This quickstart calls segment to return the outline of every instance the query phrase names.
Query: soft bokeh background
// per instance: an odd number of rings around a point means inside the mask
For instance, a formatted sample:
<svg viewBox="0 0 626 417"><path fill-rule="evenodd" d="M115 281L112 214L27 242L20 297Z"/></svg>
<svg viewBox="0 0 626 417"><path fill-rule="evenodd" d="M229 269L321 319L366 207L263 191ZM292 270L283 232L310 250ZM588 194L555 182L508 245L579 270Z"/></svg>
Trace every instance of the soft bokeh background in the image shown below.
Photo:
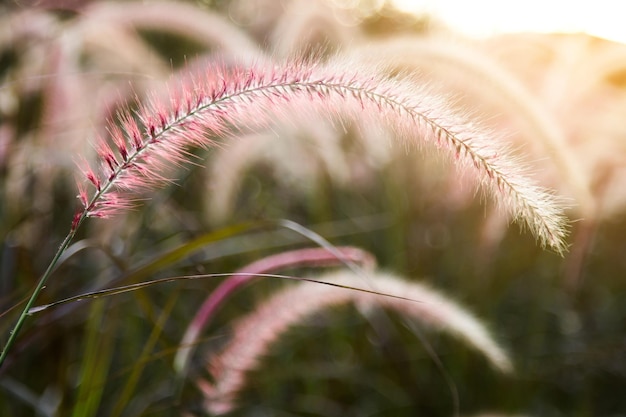
<svg viewBox="0 0 626 417"><path fill-rule="evenodd" d="M0 6L0 302L0 329L4 342L20 308L9 310L27 296L68 230L76 207L76 161L95 158L93 144L119 109L162 89L166 81L217 61L227 66L262 60L282 62L295 54L322 60L338 52L360 60L386 63L392 73L405 74L448 96L451 104L499 133L531 167L532 178L568 200L571 223L570 250L562 257L538 246L531 236L497 212L433 148L409 149L392 144L391 131L344 121L310 120L279 122L268 132L249 132L223 139L219 149L193 151L199 159L178 173L176 182L148 196L138 209L110 220L90 220L38 300L41 305L89 291L172 276L232 271L268 255L316 244L283 227L241 228L242 223L281 218L295 221L335 244L357 246L375 255L380 268L438 288L482 319L516 364L514 375L502 375L488 367L485 359L447 334L430 331L391 311L365 312L349 306L326 310L287 332L250 376L233 415L415 416L435 415L626 416L626 313L625 204L626 126L626 45L584 33L547 34L549 27L506 26L498 5L470 2L481 17L501 16L490 30L473 33L478 17L446 2L421 5L434 14L410 14L382 1L248 0L189 2L98 2L13 1ZM173 282L100 299L69 303L34 314L0 375L0 416L126 416L207 415L196 379L211 379L205 363L230 337L233 322L288 282L264 279L234 295L199 339L189 372L181 377L172 364L186 327L219 279ZM530 21L553 23L583 14L590 21L571 28L615 39L612 22L618 15L598 3L563 5L553 13L545 1ZM290 274L316 277L321 269L289 269ZM533 12L535 5L526 1L524 10ZM596 32L598 20L607 31Z"/></svg>
<svg viewBox="0 0 626 417"><path fill-rule="evenodd" d="M531 0L523 2L502 2L491 0L480 0L469 2L458 0L394 0L390 2L397 8L408 13L419 15L428 14L435 17L457 31L472 37L492 36L496 34L520 32L563 33L575 33L582 32L595 36L619 42L626 42L626 32L623 28L620 17L621 4L608 0L601 0L593 2L582 0L575 1L557 0L542 1L538 0ZM337 0L335 4L349 4L351 1ZM378 5L385 2L371 1L362 3Z"/></svg>

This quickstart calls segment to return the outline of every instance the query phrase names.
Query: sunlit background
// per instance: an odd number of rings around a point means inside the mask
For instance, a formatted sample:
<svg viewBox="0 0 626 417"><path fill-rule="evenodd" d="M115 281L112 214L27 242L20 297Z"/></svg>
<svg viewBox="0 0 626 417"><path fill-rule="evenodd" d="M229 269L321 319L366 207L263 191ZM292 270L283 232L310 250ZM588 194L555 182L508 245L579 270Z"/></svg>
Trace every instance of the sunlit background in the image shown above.
<svg viewBox="0 0 626 417"><path fill-rule="evenodd" d="M470 36L483 37L499 33L527 31L538 32L556 32L569 33L584 32L595 36L626 43L626 26L624 22L624 7L626 3L619 1L600 0L594 1L542 0L529 0L513 2L492 0L392 0L397 8L407 12L419 14L427 13L436 17L452 28Z"/></svg>

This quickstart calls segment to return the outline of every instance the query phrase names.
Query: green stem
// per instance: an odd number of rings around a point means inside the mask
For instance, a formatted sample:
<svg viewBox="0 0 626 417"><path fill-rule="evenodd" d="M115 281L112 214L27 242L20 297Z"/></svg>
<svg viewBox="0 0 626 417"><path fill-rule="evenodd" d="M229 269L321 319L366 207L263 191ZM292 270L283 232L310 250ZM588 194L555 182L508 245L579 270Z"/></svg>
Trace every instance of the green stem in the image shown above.
<svg viewBox="0 0 626 417"><path fill-rule="evenodd" d="M40 279L32 293L30 298L22 311L14 327L5 346L0 355L0 369L2 368L3 364L21 329L34 303L54 270L56 265L61 257L68 247L75 235L80 225L86 217L86 212L84 212L73 225L70 231L63 241L42 277Z"/></svg>

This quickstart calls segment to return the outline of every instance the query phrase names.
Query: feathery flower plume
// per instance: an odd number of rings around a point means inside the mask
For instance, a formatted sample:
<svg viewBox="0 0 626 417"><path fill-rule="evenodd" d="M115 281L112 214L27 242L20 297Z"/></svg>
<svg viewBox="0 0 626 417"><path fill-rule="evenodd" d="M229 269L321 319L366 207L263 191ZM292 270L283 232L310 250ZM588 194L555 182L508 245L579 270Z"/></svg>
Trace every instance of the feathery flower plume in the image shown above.
<svg viewBox="0 0 626 417"><path fill-rule="evenodd" d="M163 2L141 3L127 2L123 4L119 4L112 2L97 2L85 9L83 19L86 29L97 21L99 27L104 22L119 27L127 27L135 29L155 29L161 32L169 32L205 45L212 50L219 50L248 61L249 58L258 59L263 59L263 52L249 36L226 19L218 15L186 3L178 2Z"/></svg>
<svg viewBox="0 0 626 417"><path fill-rule="evenodd" d="M367 47L355 48L353 53L357 59L367 62L374 60L389 62L396 67L425 68L435 69L437 75L445 74L456 83L460 82L478 97L494 104L522 123L525 138L546 151L575 198L578 210L584 217L593 216L594 203L589 186L589 181L580 170L580 162L566 141L565 133L543 103L533 96L520 80L490 57L467 45L442 39L407 37L368 43Z"/></svg>
<svg viewBox="0 0 626 417"><path fill-rule="evenodd" d="M373 255L361 249L353 247L336 247L336 252L323 248L307 248L284 252L260 259L242 268L216 288L205 300L187 328L183 337L178 351L174 360L174 367L179 372L184 371L198 337L215 313L228 297L238 289L256 279L255 274L269 273L288 268L306 266L313 267L334 266L347 263L357 263L365 270L370 271L374 269L376 261Z"/></svg>
<svg viewBox="0 0 626 417"><path fill-rule="evenodd" d="M526 224L544 246L549 246L558 252L564 252L565 219L553 195L530 182L523 170L490 135L447 108L445 101L428 93L425 89L409 81L384 77L378 69L345 61L335 60L323 65L293 62L272 68L262 65L225 70L218 67L208 68L204 77L195 78L172 91L169 101L153 98L139 108L136 121L128 111L120 115L119 126L111 125L111 141L100 140L97 150L101 163L100 171L85 167L83 171L95 190L92 194L80 193L84 210L77 215L74 224L75 228L87 217L108 217L128 208L135 193L169 180L164 171L167 166L183 164L188 158L187 149L191 145L211 147L214 143L211 137L221 137L234 126L238 128L264 128L296 111L304 116L312 114L347 116L363 120L377 120L392 127L398 136L411 145L430 141L456 158L458 165L474 173L478 183L517 219Z"/></svg>
<svg viewBox="0 0 626 417"><path fill-rule="evenodd" d="M351 303L386 307L421 321L437 329L446 330L458 337L484 355L496 369L505 372L512 371L512 365L506 354L494 340L480 321L455 303L422 284L405 281L391 275L378 272L373 274L371 284L380 294L350 290L307 282L288 287L268 299L253 312L239 321L235 327L232 339L222 352L209 358L209 368L214 380L214 385L200 379L198 383L206 398L205 407L213 414L227 413L233 409L236 395L246 382L246 373L257 366L261 357L269 350L271 346L290 326L303 320L307 317L330 306ZM358 287L363 285L363 278L351 272L340 271L324 276L322 280L335 284ZM398 295L410 300L388 297L382 294Z"/></svg>

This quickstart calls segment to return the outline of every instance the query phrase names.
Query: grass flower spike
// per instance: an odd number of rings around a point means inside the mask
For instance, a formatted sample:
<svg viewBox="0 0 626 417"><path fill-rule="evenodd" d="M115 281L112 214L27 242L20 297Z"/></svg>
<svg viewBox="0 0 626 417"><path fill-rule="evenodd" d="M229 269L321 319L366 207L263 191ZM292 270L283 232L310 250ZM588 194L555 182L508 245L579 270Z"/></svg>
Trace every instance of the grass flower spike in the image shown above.
<svg viewBox="0 0 626 417"><path fill-rule="evenodd" d="M271 345L293 325L330 306L352 303L368 306L372 305L388 308L420 321L436 329L450 332L468 345L485 355L494 368L504 372L511 372L512 365L507 355L492 337L483 324L467 311L437 292L419 283L409 282L387 274L378 272L372 275L371 286L383 294L400 295L411 300L393 298L367 292L355 291L307 282L286 288L265 301L254 311L239 321L235 327L232 339L220 353L209 358L209 368L215 381L215 385L201 379L198 383L206 398L206 408L213 414L217 415L230 412L234 408L237 393L246 383L246 373L259 366L260 359L271 349ZM352 273L341 271L329 274L321 279L328 282L357 288L363 286L363 278Z"/></svg>
<svg viewBox="0 0 626 417"><path fill-rule="evenodd" d="M120 116L118 124L110 126L111 140L101 140L97 148L101 163L100 169L83 168L84 174L95 190L90 194L81 187L80 198L85 208L77 215L74 224L75 228L87 217L108 217L128 208L139 191L152 187L169 180L163 170L168 166L181 164L188 159L187 150L190 146L212 146L216 137L223 136L233 127L259 129L296 114L303 117L313 113L356 118L371 118L391 128L408 144L432 142L455 158L459 165L474 173L478 183L517 219L527 226L544 246L549 246L558 252L565 250L565 220L553 196L528 180L522 167L517 164L488 132L484 132L462 117L449 111L444 100L431 94L427 90L408 81L384 77L378 68L337 61L332 61L321 66L295 62L271 68L261 65L244 68L208 68L203 76L194 78L172 91L168 100L152 98L138 110L136 119L125 113Z"/></svg>

